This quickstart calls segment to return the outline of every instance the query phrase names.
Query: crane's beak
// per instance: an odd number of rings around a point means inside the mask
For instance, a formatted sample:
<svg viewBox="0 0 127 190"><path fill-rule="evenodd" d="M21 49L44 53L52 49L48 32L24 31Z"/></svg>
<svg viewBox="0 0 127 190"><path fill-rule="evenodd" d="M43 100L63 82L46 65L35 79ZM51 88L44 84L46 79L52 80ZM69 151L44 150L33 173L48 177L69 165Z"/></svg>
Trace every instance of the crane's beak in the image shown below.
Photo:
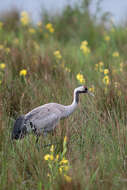
<svg viewBox="0 0 127 190"><path fill-rule="evenodd" d="M96 96L92 93L93 92L88 91L88 94L94 97Z"/></svg>

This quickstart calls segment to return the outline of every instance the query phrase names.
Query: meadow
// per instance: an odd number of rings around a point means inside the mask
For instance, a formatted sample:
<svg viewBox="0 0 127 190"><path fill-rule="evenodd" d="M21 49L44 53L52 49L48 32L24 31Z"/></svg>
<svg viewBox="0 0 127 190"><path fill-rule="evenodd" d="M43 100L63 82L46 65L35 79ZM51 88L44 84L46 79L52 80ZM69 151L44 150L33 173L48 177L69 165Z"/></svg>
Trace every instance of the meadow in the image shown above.
<svg viewBox="0 0 127 190"><path fill-rule="evenodd" d="M15 10L8 12L0 18L0 23L0 190L61 190L88 190L127 189L127 118L126 114L127 108L127 28L126 23L119 25L114 24L106 13L98 20L97 15L92 16L89 11L89 5L83 1L82 4L82 9L77 6L71 7L66 7L60 15L51 16L45 13L42 20L36 24L32 23L29 15L25 11L20 14ZM11 141L11 134L14 122L19 115L23 114L40 105L50 102L55 102L66 105L71 104L73 99L73 90L79 85L86 85L95 96L94 98L86 94L80 96L80 101L77 109L69 118L62 121L53 132L45 137L41 136L37 146L35 142L36 138L32 134L21 140L15 141ZM52 143L50 147L44 145Z"/></svg>

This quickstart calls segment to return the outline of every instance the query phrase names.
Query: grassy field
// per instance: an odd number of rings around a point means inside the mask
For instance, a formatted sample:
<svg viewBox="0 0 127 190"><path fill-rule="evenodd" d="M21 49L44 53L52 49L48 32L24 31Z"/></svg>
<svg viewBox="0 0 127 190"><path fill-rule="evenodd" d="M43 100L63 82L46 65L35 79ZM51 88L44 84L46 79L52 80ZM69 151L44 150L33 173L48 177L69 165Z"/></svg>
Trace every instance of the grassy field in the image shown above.
<svg viewBox="0 0 127 190"><path fill-rule="evenodd" d="M102 18L98 21L97 17L89 14L89 6L82 2L82 10L77 6L72 8L66 7L60 15L55 15L51 17L45 13L43 21L35 25L31 22L29 15L24 11L20 16L16 10L8 13L1 18L0 25L0 122L0 190L66 190L88 190L127 189L127 115L126 117L127 106L127 28L126 24L116 26L106 15L102 15ZM38 106L50 102L56 102L66 105L71 104L73 97L73 89L81 85L85 85L95 94L94 98L87 95L81 95L79 105L77 109L69 118L62 121L53 133L46 136L41 136L38 145L35 144L36 138L32 135L27 136L21 140L12 142L11 137L12 128L15 120L20 114L24 114ZM44 146L50 143L54 146L49 147Z"/></svg>

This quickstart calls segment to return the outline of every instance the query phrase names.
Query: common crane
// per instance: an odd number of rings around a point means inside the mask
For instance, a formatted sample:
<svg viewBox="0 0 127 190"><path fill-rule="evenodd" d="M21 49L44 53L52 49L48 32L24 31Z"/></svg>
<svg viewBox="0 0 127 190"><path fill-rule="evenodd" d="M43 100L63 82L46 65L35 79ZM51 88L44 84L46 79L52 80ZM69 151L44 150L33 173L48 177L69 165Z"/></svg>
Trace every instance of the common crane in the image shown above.
<svg viewBox="0 0 127 190"><path fill-rule="evenodd" d="M12 133L12 139L21 139L27 134L31 132L32 132L37 136L37 140L38 142L38 137L42 134L46 135L47 133L51 131L56 127L60 120L67 117L71 114L73 113L77 106L79 101L79 94L83 93L87 93L91 95L93 95L92 93L88 91L88 88L84 86L80 86L80 87L74 89L73 101L71 105L69 105L65 106L57 103L51 103L45 104L36 108L24 115L22 115L15 120L17 121L15 121Z"/></svg>

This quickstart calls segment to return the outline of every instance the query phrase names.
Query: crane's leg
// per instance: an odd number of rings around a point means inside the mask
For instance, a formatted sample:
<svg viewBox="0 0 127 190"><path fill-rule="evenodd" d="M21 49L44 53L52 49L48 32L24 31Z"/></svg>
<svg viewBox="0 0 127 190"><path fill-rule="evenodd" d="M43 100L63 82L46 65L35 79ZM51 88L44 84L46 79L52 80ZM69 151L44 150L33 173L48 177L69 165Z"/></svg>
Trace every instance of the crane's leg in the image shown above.
<svg viewBox="0 0 127 190"><path fill-rule="evenodd" d="M37 144L39 140L39 136L37 134L36 139L36 144Z"/></svg>
<svg viewBox="0 0 127 190"><path fill-rule="evenodd" d="M36 135L36 145L38 143L40 135Z"/></svg>
<svg viewBox="0 0 127 190"><path fill-rule="evenodd" d="M38 132L37 133L37 129L36 126L31 123L33 122L30 122L31 127L34 134L35 136L36 134L36 144L37 144L39 140L39 136L40 136Z"/></svg>
<svg viewBox="0 0 127 190"><path fill-rule="evenodd" d="M51 144L46 144L41 148L45 148L53 145L58 145L60 143L49 143ZM45 131L43 133L44 136L47 136L47 133L49 132Z"/></svg>
<svg viewBox="0 0 127 190"><path fill-rule="evenodd" d="M38 148L40 148L38 143L39 139L39 135L36 135L36 146L38 150L38 153L40 149Z"/></svg>

